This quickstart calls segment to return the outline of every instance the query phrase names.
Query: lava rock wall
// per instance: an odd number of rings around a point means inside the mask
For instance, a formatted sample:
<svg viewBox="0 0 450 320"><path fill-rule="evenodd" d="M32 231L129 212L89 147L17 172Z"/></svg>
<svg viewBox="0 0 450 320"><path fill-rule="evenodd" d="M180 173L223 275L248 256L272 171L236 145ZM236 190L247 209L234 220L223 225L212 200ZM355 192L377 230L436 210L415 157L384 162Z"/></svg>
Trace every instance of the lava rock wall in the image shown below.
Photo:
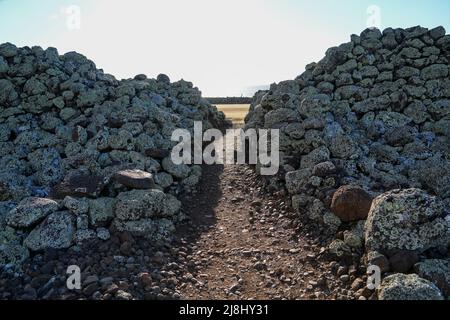
<svg viewBox="0 0 450 320"><path fill-rule="evenodd" d="M110 230L127 231L158 241L166 241L174 230L174 224L182 218L181 205L176 197L180 192L192 190L202 177L200 166L174 166L170 159L170 152L175 143L170 140L174 129L185 128L192 132L194 121L202 121L204 129L224 127L225 116L201 97L201 92L190 83L183 80L172 83L166 75L160 75L155 79L149 79L144 75L138 75L133 79L119 80L97 68L94 63L75 51L60 56L55 48L18 48L11 43L0 44L0 266L23 261L29 254L29 250L63 249L90 239L108 239Z"/></svg>

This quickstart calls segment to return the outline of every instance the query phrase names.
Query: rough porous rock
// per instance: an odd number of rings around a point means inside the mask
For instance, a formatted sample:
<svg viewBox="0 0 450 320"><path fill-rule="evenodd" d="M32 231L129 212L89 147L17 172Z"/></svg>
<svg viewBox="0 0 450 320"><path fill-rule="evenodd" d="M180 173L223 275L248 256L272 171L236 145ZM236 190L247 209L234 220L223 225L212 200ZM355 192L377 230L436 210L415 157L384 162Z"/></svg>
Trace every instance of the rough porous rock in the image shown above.
<svg viewBox="0 0 450 320"><path fill-rule="evenodd" d="M312 206L315 199L321 201L327 209L330 205L330 195L341 187L348 185L359 186L371 195L378 195L394 189L420 188L448 202L450 195L450 147L449 143L450 87L448 48L448 37L442 27L430 30L418 26L406 29L365 30L359 35L352 35L351 41L329 49L321 61L307 65L305 71L295 79L271 85L269 90L256 92L245 125L246 129L271 128L280 130L280 174L267 180L271 187L278 188L284 184L296 205L301 196L304 201L298 210L322 223L323 217L307 211L314 211L316 206ZM364 218L363 211L353 217L354 209L333 212L344 221ZM364 203L364 208L370 207L368 198ZM354 197L355 203L361 194L357 193Z"/></svg>
<svg viewBox="0 0 450 320"><path fill-rule="evenodd" d="M65 249L70 247L73 243L76 229L74 223L74 217L68 212L57 212L48 216L37 228L32 231L24 241L24 245L32 251L36 251L48 249Z"/></svg>
<svg viewBox="0 0 450 320"><path fill-rule="evenodd" d="M9 266L13 268L20 268L20 266L29 256L29 250L21 245L10 243L8 244L0 244L0 269L4 268Z"/></svg>
<svg viewBox="0 0 450 320"><path fill-rule="evenodd" d="M372 198L367 192L360 188L355 186L343 186L336 191L333 196L331 207L331 209L335 215L337 215L341 220L345 222L349 222L363 220L367 219L368 214L372 203Z"/></svg>
<svg viewBox="0 0 450 320"><path fill-rule="evenodd" d="M57 202L50 199L38 198L26 198L20 202L18 206L9 212L6 218L8 225L15 228L27 228L32 226L50 214L57 211L59 206Z"/></svg>
<svg viewBox="0 0 450 320"><path fill-rule="evenodd" d="M444 259L429 259L415 265L414 268L416 272L419 276L432 282L440 289L447 298L450 296L450 259L442 260Z"/></svg>
<svg viewBox="0 0 450 320"><path fill-rule="evenodd" d="M92 226L99 226L106 225L114 219L115 215L114 211L117 201L116 199L103 197L104 198L93 199L89 200L89 221Z"/></svg>
<svg viewBox="0 0 450 320"><path fill-rule="evenodd" d="M170 217L178 213L182 204L173 196L158 190L133 190L133 191L122 193L117 198L118 202L115 208L115 217L120 220L133 221L143 218L162 217Z"/></svg>
<svg viewBox="0 0 450 320"><path fill-rule="evenodd" d="M87 214L89 210L89 202L85 199L79 199L67 196L63 201L63 203L64 207L74 214L77 215Z"/></svg>
<svg viewBox="0 0 450 320"><path fill-rule="evenodd" d="M384 279L378 291L378 298L381 300L444 300L442 293L439 290L432 282L421 278L415 274L406 275L402 274L394 274Z"/></svg>
<svg viewBox="0 0 450 320"><path fill-rule="evenodd" d="M61 182L51 188L50 193L51 196L56 199L63 199L68 196L80 198L81 197L90 197L94 198L98 197L103 190L105 186L105 182L103 177L98 176L78 175L74 175L68 177Z"/></svg>
<svg viewBox="0 0 450 320"><path fill-rule="evenodd" d="M0 46L0 208L7 208L7 218L0 221L0 244L24 245L33 251L49 249L64 249L93 238L106 239L110 237L108 229L115 220L122 229L136 230L141 235L143 229L151 230L154 235L162 234L168 240L176 222L180 220L178 203L174 197L185 191L191 191L199 181L202 170L185 165L175 166L168 159L171 149L178 143L170 140L175 129L193 130L195 120L202 122L204 131L211 128L220 129L228 125L224 115L201 96L201 92L188 81L171 82L167 75L159 75L155 80L141 74L131 79L119 80L97 68L94 62L73 51L60 56L55 48L26 47L18 48L9 42ZM127 214L121 210L124 201L119 200L119 210L116 210L116 198L123 200L131 189L154 189L165 190L153 197L137 193L133 199L140 205L128 207L142 209L143 226L136 223L137 213ZM147 210L159 206L157 210ZM23 259L13 259L19 263ZM115 219L118 211L120 217ZM157 204L151 201L162 201Z"/></svg>
<svg viewBox="0 0 450 320"><path fill-rule="evenodd" d="M394 190L377 197L373 202L366 224L366 246L368 250L375 250L385 253L395 250L405 250L422 252L430 248L449 245L449 227L448 222L445 218L449 214L443 202L421 190L417 189L407 189L405 190Z"/></svg>
<svg viewBox="0 0 450 320"><path fill-rule="evenodd" d="M141 170L125 170L117 172L114 176L115 180L119 183L133 189L153 189L155 186L154 180L152 174Z"/></svg>

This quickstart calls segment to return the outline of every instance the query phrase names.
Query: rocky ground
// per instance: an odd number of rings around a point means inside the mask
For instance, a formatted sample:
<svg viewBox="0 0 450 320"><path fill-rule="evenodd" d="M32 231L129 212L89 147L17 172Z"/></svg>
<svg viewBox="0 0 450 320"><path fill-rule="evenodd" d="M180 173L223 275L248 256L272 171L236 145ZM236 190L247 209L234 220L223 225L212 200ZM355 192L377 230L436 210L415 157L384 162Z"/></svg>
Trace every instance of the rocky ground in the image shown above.
<svg viewBox="0 0 450 320"><path fill-rule="evenodd" d="M148 240L134 237L128 232L115 234L106 242L95 241L67 251L49 251L35 256L24 267L24 275L19 277L4 273L0 275L0 299L151 299L357 299L370 298L373 293L368 290L357 291L365 286L364 270L354 264L347 264L330 261L325 256L325 246L328 240L319 227L311 226L292 211L284 193L275 193L268 191L258 175L249 166L222 166L205 166L198 192L182 196L183 209L188 218L186 222L179 226L174 241L163 247L153 247ZM82 271L82 290L72 292L66 288L67 270L68 265L78 265Z"/></svg>
<svg viewBox="0 0 450 320"><path fill-rule="evenodd" d="M186 200L186 208L192 215L192 235L186 237L187 246L186 255L192 267L192 281L182 283L178 288L183 297L191 299L352 299L356 297L349 289L352 284L354 289L359 289L365 281L356 277L361 273L357 265L346 265L328 261L323 255L326 240L320 241L320 229L310 228L292 212L284 194L268 192L251 168L239 166L211 167L207 175L213 175L206 184L202 184L198 194ZM218 184L214 185L214 179L219 179ZM365 292L365 296L370 296L369 292Z"/></svg>

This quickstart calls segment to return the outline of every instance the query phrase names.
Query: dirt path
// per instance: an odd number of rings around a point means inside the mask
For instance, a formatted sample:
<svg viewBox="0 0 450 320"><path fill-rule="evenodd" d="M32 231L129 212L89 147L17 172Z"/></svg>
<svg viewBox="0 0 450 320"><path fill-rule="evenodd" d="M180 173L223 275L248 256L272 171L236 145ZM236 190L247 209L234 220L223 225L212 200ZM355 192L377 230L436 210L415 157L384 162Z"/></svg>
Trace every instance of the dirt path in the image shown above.
<svg viewBox="0 0 450 320"><path fill-rule="evenodd" d="M309 234L298 225L283 194L270 194L265 192L260 178L248 166L227 165L225 166L205 166L203 177L198 192L183 199L183 207L186 214L192 218L191 227L180 230L181 243L186 244L186 252L181 252L189 262L191 274L187 276L192 281L184 281L177 288L183 298L190 299L315 299L346 298L347 290L337 289L345 286L331 270L340 267L334 264L330 269L330 263L320 261L318 257L322 248L308 240Z"/></svg>
<svg viewBox="0 0 450 320"><path fill-rule="evenodd" d="M130 233L113 233L108 241L92 241L66 251L51 250L33 256L24 267L23 274L19 277L9 273L0 273L0 299L60 299L64 300L79 299L107 300L156 299L352 299L349 288L356 277L355 271L343 265L323 259L321 253L325 244L320 242L320 229L311 228L311 223L304 221L291 211L285 195L266 192L262 182L250 167L228 165L224 166L204 166L202 179L197 192L183 197L183 211L189 219L186 223L179 226L174 241L158 246L144 238L133 237ZM79 266L82 271L82 290L68 290L66 285L67 275L66 270L69 265Z"/></svg>

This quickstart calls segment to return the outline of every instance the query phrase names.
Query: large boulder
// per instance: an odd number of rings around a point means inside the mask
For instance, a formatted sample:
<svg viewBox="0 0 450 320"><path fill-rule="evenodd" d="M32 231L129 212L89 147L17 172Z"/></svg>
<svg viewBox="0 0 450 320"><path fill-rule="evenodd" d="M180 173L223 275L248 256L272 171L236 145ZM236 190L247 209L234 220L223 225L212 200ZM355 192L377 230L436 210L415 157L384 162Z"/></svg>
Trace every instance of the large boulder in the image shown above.
<svg viewBox="0 0 450 320"><path fill-rule="evenodd" d="M450 297L450 259L443 260L437 259L428 259L430 260L425 260L415 265L414 268L416 272L419 276L432 282L442 291L445 296Z"/></svg>
<svg viewBox="0 0 450 320"><path fill-rule="evenodd" d="M59 207L58 203L54 200L42 198L36 198L32 197L30 198L26 198L20 202L18 206L9 212L6 218L7 224L12 227L17 228L27 228L32 226L44 219L48 215L57 211Z"/></svg>
<svg viewBox="0 0 450 320"><path fill-rule="evenodd" d="M355 186L343 186L336 191L333 196L331 207L331 209L335 215L337 215L341 220L345 222L349 222L363 220L367 219L368 214L371 207L372 202L372 198L366 191L359 187Z"/></svg>
<svg viewBox="0 0 450 320"><path fill-rule="evenodd" d="M445 246L449 245L449 229L448 222L445 218L448 213L444 203L437 198L432 196L421 190L417 189L409 189L405 190L394 190L381 195L374 200L366 223L366 249L384 252L391 252L397 250L405 250L421 252L434 247Z"/></svg>
<svg viewBox="0 0 450 320"><path fill-rule="evenodd" d="M64 249L68 248L73 244L75 232L74 217L68 212L57 212L50 215L38 226L32 231L24 241L24 245L32 251L37 251L49 249Z"/></svg>
<svg viewBox="0 0 450 320"><path fill-rule="evenodd" d="M125 221L134 221L145 218L164 217L171 217L177 213L181 207L181 203L173 196L158 190L133 190L133 191L121 193L117 199L117 204L115 208L115 217L120 220Z"/></svg>
<svg viewBox="0 0 450 320"><path fill-rule="evenodd" d="M105 226L114 219L115 215L115 208L117 200L113 198L108 198L104 197L104 198L93 199L88 201L89 205L89 220L92 225L98 227Z"/></svg>
<svg viewBox="0 0 450 320"><path fill-rule="evenodd" d="M415 274L406 275L402 274L394 274L384 279L378 291L378 299L383 300L444 300L442 294L434 284L427 280L421 278Z"/></svg>

